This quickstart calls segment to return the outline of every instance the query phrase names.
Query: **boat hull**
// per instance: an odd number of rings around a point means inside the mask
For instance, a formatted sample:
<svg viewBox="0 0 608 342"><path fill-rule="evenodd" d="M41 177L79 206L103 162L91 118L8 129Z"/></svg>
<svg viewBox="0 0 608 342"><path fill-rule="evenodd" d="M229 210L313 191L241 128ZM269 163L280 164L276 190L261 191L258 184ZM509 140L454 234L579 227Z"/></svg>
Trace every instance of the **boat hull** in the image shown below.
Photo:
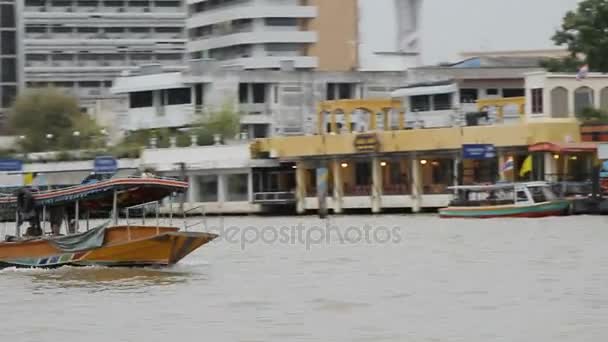
<svg viewBox="0 0 608 342"><path fill-rule="evenodd" d="M439 214L441 218L499 218L503 217L526 218L533 218L563 215L568 209L570 205L570 201L560 200L530 205L521 206L513 205L490 206L476 207L449 207L440 209Z"/></svg>
<svg viewBox="0 0 608 342"><path fill-rule="evenodd" d="M116 227L107 229L104 237L105 241L101 247L85 251L63 252L46 239L21 242L4 243L0 244L0 268L13 267L19 267L54 268L64 266L96 266L117 267L170 266L178 262L198 248L216 238L215 234L192 232L179 232L174 228L163 227L159 228L151 227Z"/></svg>

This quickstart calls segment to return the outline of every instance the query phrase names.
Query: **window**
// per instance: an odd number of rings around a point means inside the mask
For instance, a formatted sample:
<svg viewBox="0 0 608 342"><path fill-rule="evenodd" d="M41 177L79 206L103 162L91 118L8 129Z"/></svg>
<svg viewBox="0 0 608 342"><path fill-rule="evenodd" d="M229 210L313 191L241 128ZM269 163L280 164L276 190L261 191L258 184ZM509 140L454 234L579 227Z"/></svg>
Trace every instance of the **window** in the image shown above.
<svg viewBox="0 0 608 342"><path fill-rule="evenodd" d="M262 104L266 102L266 84L260 83L255 83L252 85L253 91L253 103L260 104Z"/></svg>
<svg viewBox="0 0 608 342"><path fill-rule="evenodd" d="M433 95L433 110L447 110L452 108L452 94L435 94L437 95Z"/></svg>
<svg viewBox="0 0 608 342"><path fill-rule="evenodd" d="M16 75L17 71L16 64L16 59L14 58L2 58L0 66L1 70L0 77L0 81L5 82L16 82L17 77Z"/></svg>
<svg viewBox="0 0 608 342"><path fill-rule="evenodd" d="M543 113L543 89L541 88L534 88L536 89L531 89L532 105L532 114L539 114Z"/></svg>
<svg viewBox="0 0 608 342"><path fill-rule="evenodd" d="M156 6L159 7L180 7L180 5L179 1L156 1Z"/></svg>
<svg viewBox="0 0 608 342"><path fill-rule="evenodd" d="M5 27L12 28L16 27L15 19L14 6L10 4L5 4L7 5L0 5L0 27Z"/></svg>
<svg viewBox="0 0 608 342"><path fill-rule="evenodd" d="M559 118L565 118L569 116L569 93L567 89L563 87L557 87L551 90L551 111L552 117Z"/></svg>
<svg viewBox="0 0 608 342"><path fill-rule="evenodd" d="M206 175L204 176L198 176L199 196L199 202L218 202L218 179L217 175Z"/></svg>
<svg viewBox="0 0 608 342"><path fill-rule="evenodd" d="M2 31L1 34L0 38L1 46L1 53L5 55L12 55L16 54L16 50L15 33L14 31Z"/></svg>
<svg viewBox="0 0 608 342"><path fill-rule="evenodd" d="M130 108L134 108L151 107L153 106L153 92L151 91L144 91L140 92L134 92L129 94L130 100Z"/></svg>
<svg viewBox="0 0 608 342"><path fill-rule="evenodd" d="M463 103L475 103L478 99L478 89L470 88L472 89L461 89L460 92L460 102Z"/></svg>
<svg viewBox="0 0 608 342"><path fill-rule="evenodd" d="M167 91L168 101L168 105L173 105L190 104L191 102L191 89L189 88L179 88L175 89L170 89Z"/></svg>
<svg viewBox="0 0 608 342"><path fill-rule="evenodd" d="M424 111L430 111L431 107L430 106L430 96L426 95L419 95L415 96L411 96L410 99L411 104L410 107L413 112Z"/></svg>
<svg viewBox="0 0 608 342"><path fill-rule="evenodd" d="M158 33L180 33L182 32L182 28L176 27L158 27L154 30Z"/></svg>
<svg viewBox="0 0 608 342"><path fill-rule="evenodd" d="M298 24L297 18L288 18L284 17L286 18L266 18L264 23L268 26L297 26Z"/></svg>
<svg viewBox="0 0 608 342"><path fill-rule="evenodd" d="M26 33L46 33L46 31L47 31L45 26L32 26L28 25L26 28Z"/></svg>
<svg viewBox="0 0 608 342"><path fill-rule="evenodd" d="M249 88L247 83L240 83L239 86L239 102L242 103L247 103L249 98L248 93Z"/></svg>
<svg viewBox="0 0 608 342"><path fill-rule="evenodd" d="M576 89L574 93L574 106L575 114L580 115L585 109L594 107L594 92L591 88L587 87L581 87Z"/></svg>
<svg viewBox="0 0 608 342"><path fill-rule="evenodd" d="M356 164L355 162L355 166L356 180L355 178L356 185L360 186L364 186L371 185L371 163L369 162L357 162Z"/></svg>
<svg viewBox="0 0 608 342"><path fill-rule="evenodd" d="M327 85L326 100L350 99L354 98L354 84L350 83L328 83Z"/></svg>
<svg viewBox="0 0 608 342"><path fill-rule="evenodd" d="M125 29L121 27L107 27L106 29L105 27L105 32L108 33L124 33L125 31Z"/></svg>
<svg viewBox="0 0 608 342"><path fill-rule="evenodd" d="M227 183L227 201L248 201L248 174L235 174L233 175L229 175L226 177Z"/></svg>
<svg viewBox="0 0 608 342"><path fill-rule="evenodd" d="M1 90L2 97L0 103L0 107L6 108L10 107L17 94L17 87L15 86L3 86Z"/></svg>
<svg viewBox="0 0 608 342"><path fill-rule="evenodd" d="M501 95L505 98L520 97L524 97L525 95L525 89L521 88L506 88L502 90L503 95Z"/></svg>
<svg viewBox="0 0 608 342"><path fill-rule="evenodd" d="M51 31L54 33L70 33L72 32L72 28L71 27L55 26L56 27L52 27Z"/></svg>
<svg viewBox="0 0 608 342"><path fill-rule="evenodd" d="M486 89L486 95L491 96L495 95L499 95L498 89L494 88L490 88Z"/></svg>
<svg viewBox="0 0 608 342"><path fill-rule="evenodd" d="M77 32L80 33L94 33L98 32L98 28L96 27L79 27L78 29L77 27Z"/></svg>
<svg viewBox="0 0 608 342"><path fill-rule="evenodd" d="M517 191L517 201L519 202L523 202L528 201L528 199L527 195L525 191Z"/></svg>

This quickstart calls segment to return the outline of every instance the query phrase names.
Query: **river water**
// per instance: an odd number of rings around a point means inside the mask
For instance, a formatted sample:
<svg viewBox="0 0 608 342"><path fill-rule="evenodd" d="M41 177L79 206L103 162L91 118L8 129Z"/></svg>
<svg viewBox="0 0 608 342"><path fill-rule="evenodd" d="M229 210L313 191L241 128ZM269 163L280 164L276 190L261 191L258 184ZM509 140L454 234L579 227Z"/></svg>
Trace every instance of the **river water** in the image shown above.
<svg viewBox="0 0 608 342"><path fill-rule="evenodd" d="M0 341L150 341L557 341L605 341L608 337L608 217L566 217L539 219L479 220L442 220L433 215L393 216L344 216L322 221L314 217L246 217L210 218L206 223L208 230L221 230L223 236L198 250L171 269L64 268L56 270L24 270L8 269L0 271Z"/></svg>

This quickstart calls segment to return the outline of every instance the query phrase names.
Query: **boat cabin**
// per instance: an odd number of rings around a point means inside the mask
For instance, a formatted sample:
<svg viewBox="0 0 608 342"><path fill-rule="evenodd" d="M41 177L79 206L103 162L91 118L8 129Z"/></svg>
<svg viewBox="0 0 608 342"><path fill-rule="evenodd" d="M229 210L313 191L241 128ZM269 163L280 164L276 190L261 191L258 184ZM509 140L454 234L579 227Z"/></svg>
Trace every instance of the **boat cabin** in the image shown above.
<svg viewBox="0 0 608 342"><path fill-rule="evenodd" d="M557 199L549 184L545 182L528 182L526 183L511 183L487 185L461 186L450 187L454 192L454 198L450 203L450 207L465 207L486 206L509 205L529 205L547 202Z"/></svg>

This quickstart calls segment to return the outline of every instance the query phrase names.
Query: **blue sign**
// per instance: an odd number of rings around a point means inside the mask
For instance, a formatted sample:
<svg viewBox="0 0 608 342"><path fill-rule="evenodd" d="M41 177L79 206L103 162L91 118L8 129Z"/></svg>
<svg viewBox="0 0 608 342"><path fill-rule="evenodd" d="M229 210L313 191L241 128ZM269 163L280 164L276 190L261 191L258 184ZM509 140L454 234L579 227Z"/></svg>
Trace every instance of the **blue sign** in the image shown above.
<svg viewBox="0 0 608 342"><path fill-rule="evenodd" d="M467 144L462 146L462 158L465 159L477 160L490 159L495 158L497 155L495 146L490 144Z"/></svg>
<svg viewBox="0 0 608 342"><path fill-rule="evenodd" d="M11 171L21 171L23 168L23 163L21 160L13 159L0 159L0 171L8 172Z"/></svg>
<svg viewBox="0 0 608 342"><path fill-rule="evenodd" d="M118 167L118 163L116 159L110 156L103 156L101 157L97 157L94 162L94 172L97 173L114 173L117 171Z"/></svg>

